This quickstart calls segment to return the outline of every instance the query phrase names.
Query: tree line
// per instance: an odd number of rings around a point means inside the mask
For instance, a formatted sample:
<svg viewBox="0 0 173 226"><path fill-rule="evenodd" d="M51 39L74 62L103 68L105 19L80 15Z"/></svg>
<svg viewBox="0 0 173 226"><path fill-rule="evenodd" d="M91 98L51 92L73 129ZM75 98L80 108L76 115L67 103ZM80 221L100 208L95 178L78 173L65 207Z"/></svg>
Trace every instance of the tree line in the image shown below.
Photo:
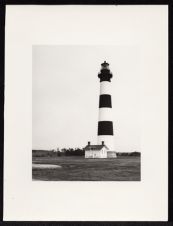
<svg viewBox="0 0 173 226"><path fill-rule="evenodd" d="M32 157L53 157L70 156L83 156L85 155L85 151L83 147L83 149L78 148L72 149L74 148L63 148L62 150L61 148L61 152L58 148L55 152L55 150L32 150ZM142 154L139 152L136 151L132 152L116 152L117 156L139 156Z"/></svg>

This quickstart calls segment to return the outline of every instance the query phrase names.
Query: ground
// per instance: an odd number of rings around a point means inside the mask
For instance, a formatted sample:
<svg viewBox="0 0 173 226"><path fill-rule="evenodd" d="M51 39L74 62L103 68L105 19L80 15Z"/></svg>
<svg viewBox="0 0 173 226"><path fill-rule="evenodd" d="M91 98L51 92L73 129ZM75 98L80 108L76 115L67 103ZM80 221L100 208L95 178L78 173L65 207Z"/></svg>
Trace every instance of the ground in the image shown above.
<svg viewBox="0 0 173 226"><path fill-rule="evenodd" d="M54 181L140 181L140 157L128 156L119 157L115 159L86 159L82 156L78 157L33 157L33 163L35 164L39 163L40 164L52 164L56 165L61 166L61 168L49 169L44 168L42 169L38 168L33 168L32 171L33 180Z"/></svg>

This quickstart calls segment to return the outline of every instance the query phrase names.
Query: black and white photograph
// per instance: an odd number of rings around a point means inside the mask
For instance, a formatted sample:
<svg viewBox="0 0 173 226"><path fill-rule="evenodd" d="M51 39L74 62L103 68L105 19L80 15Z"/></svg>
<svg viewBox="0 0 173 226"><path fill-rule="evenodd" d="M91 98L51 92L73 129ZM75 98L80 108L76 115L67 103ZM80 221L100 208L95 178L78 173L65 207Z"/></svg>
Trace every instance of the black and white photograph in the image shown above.
<svg viewBox="0 0 173 226"><path fill-rule="evenodd" d="M6 10L5 45L5 83L4 136L4 220L9 221L117 221L166 221L168 217L168 69L168 6L164 5L17 5L7 5Z"/></svg>
<svg viewBox="0 0 173 226"><path fill-rule="evenodd" d="M32 174L33 180L94 181L140 181L140 84L140 50L134 46L119 47L112 46L41 46L33 46L32 63L33 63L32 98L32 139L33 143L32 158Z"/></svg>

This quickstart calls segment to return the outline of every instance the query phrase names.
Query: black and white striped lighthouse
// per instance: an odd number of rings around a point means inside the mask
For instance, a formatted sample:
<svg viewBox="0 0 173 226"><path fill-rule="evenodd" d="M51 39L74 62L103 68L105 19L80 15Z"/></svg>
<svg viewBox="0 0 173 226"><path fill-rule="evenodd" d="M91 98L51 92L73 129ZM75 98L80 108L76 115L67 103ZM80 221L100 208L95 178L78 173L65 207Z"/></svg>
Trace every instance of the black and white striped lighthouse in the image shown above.
<svg viewBox="0 0 173 226"><path fill-rule="evenodd" d="M115 158L116 156L115 148L114 143L114 135L113 126L112 109L111 90L111 79L113 76L111 72L110 73L109 65L105 60L101 65L101 70L98 76L100 80L100 87L99 106L99 112L98 131L98 144L102 144L104 141L104 144L110 149L107 153L107 157L111 157Z"/></svg>

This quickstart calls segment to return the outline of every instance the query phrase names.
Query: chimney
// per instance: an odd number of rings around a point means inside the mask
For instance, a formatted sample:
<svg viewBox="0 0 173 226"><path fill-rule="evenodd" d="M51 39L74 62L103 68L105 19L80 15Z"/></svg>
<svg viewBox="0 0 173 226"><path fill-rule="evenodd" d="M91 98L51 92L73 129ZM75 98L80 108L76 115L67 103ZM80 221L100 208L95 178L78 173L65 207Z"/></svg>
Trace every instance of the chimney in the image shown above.
<svg viewBox="0 0 173 226"><path fill-rule="evenodd" d="M88 145L90 145L90 141L88 141Z"/></svg>
<svg viewBox="0 0 173 226"><path fill-rule="evenodd" d="M104 141L102 141L102 145L104 145Z"/></svg>

